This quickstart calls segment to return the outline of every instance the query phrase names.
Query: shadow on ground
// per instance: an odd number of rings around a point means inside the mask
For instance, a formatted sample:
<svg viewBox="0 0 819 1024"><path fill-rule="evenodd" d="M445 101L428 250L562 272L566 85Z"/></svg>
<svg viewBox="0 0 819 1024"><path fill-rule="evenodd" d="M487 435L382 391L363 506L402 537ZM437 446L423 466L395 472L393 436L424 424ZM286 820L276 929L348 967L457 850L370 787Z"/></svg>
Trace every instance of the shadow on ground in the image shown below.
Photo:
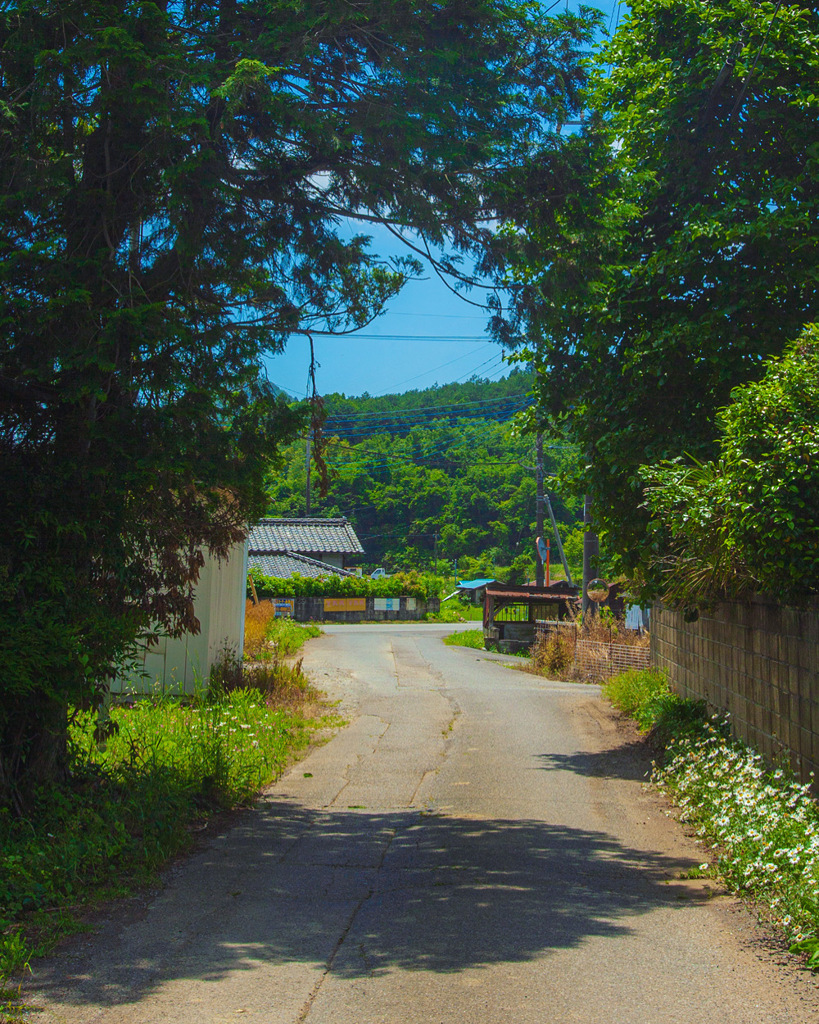
<svg viewBox="0 0 819 1024"><path fill-rule="evenodd" d="M555 950L578 946L591 936L613 936L630 931L630 920L661 906L679 909L682 883L667 884L679 874L680 864L662 856L624 846L605 833L551 826L542 822L470 819L408 812L372 813L359 809L328 813L273 799L173 872L166 886L145 911L125 923L111 919L92 940L71 940L60 954L35 966L34 989L55 1003L109 1005L136 1003L172 979L219 981L232 972L301 964L345 977L369 977L396 969L445 973L505 962L522 962ZM704 897L694 888L687 903Z"/></svg>
<svg viewBox="0 0 819 1024"><path fill-rule="evenodd" d="M634 740L606 750L594 752L577 751L569 754L551 753L536 755L538 766L544 770L565 770L577 774L590 777L613 778L641 781L649 781L652 766L650 752L645 742L641 740Z"/></svg>

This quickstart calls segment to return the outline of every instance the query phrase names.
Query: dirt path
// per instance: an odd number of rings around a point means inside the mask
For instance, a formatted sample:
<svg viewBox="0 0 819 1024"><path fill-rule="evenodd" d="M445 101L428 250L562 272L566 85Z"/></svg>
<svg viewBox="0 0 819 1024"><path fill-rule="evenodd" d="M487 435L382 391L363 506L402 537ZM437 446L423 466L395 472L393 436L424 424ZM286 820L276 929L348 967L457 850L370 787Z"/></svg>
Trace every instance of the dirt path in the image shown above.
<svg viewBox="0 0 819 1024"><path fill-rule="evenodd" d="M443 627L337 627L309 645L305 664L341 705L351 724L294 768L233 828L169 873L163 890L38 966L30 996L41 1008L37 1021L71 1024L203 1024L242 1020L279 1024L477 1024L508 1021L517 1024L811 1024L819 1020L819 986L813 978L779 963L742 907L709 882L681 878L704 854L668 815L662 799L644 784L648 766L639 745L625 733L591 687L542 681L462 648L442 646Z"/></svg>

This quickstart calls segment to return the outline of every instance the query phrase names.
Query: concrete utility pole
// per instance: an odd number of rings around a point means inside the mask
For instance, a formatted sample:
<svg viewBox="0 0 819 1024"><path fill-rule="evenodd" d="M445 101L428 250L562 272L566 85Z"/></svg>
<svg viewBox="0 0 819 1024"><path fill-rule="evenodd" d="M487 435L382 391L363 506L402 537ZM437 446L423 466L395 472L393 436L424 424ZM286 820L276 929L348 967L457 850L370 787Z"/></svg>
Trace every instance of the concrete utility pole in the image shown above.
<svg viewBox="0 0 819 1024"><path fill-rule="evenodd" d="M311 441L309 433L306 439L306 454L305 458L306 474L306 509L305 513L306 517L310 517L311 513Z"/></svg>
<svg viewBox="0 0 819 1024"><path fill-rule="evenodd" d="M544 519L544 491L543 468L543 440L542 435L539 431L536 436L536 537L543 537ZM536 584L539 588L544 586L544 567L539 551L536 554Z"/></svg>
<svg viewBox="0 0 819 1024"><path fill-rule="evenodd" d="M596 577L599 561L599 539L597 533L592 529L591 498L587 493L584 498L584 522L583 561L582 602L582 612L585 618L588 609L594 604L587 595L587 590L589 582Z"/></svg>

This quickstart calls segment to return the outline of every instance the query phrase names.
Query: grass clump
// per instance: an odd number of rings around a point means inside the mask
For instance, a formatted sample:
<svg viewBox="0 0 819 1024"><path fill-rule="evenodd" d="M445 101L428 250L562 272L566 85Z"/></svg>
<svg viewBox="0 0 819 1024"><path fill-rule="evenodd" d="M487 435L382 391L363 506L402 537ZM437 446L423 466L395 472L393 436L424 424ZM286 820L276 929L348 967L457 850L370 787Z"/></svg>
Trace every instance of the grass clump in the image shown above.
<svg viewBox="0 0 819 1024"><path fill-rule="evenodd" d="M603 684L603 692L612 704L635 721L642 732L651 734L653 745L661 751L674 739L699 734L704 726L706 715L705 702L685 700L670 689L665 675L653 669L626 671Z"/></svg>
<svg viewBox="0 0 819 1024"><path fill-rule="evenodd" d="M287 706L280 706L275 694L248 687L199 694L192 700L142 700L110 710L113 729L103 751L94 743L95 715L77 711L71 726L71 774L66 783L38 793L24 820L0 810L0 986L23 971L32 957L46 952L60 936L82 927L77 913L90 904L121 895L149 880L170 857L191 847L193 831L218 810L250 804L261 787L277 777L295 753L306 747L314 730L336 722L309 716L309 704L318 697L301 673L292 683Z"/></svg>
<svg viewBox="0 0 819 1024"><path fill-rule="evenodd" d="M454 623L468 621L483 621L483 606L458 601L454 604L442 605L438 612L429 612L425 614L424 621L442 623Z"/></svg>
<svg viewBox="0 0 819 1024"><path fill-rule="evenodd" d="M443 642L448 645L462 646L470 648L484 650L484 637L482 629L471 629L469 630L457 631L443 638Z"/></svg>
<svg viewBox="0 0 819 1024"><path fill-rule="evenodd" d="M806 955L809 968L819 971L819 810L808 785L796 783L788 766L768 766L755 751L731 739L726 718L718 716L707 719L704 702L687 701L671 691L664 675L654 671L626 672L603 686L606 696L653 738L662 751L662 765L655 764L653 780L681 809L681 820L688 823L717 853L717 873L732 890L751 897L769 908L772 922L783 930L793 952Z"/></svg>

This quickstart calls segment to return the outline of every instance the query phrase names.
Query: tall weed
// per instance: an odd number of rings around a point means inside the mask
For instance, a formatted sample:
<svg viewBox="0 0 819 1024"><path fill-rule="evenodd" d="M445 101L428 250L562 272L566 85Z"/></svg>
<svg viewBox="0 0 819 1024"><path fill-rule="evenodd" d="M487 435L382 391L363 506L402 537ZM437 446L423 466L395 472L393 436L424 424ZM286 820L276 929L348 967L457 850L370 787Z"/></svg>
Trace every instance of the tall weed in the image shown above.
<svg viewBox="0 0 819 1024"><path fill-rule="evenodd" d="M286 617L276 618L274 604L268 600L263 600L256 604L246 601L244 647L246 661L260 661L294 656L309 638L320 635L321 629L313 624L300 624Z"/></svg>
<svg viewBox="0 0 819 1024"><path fill-rule="evenodd" d="M562 631L550 631L549 633L538 638L532 648L532 668L537 673L565 678L571 670L574 659L574 637L565 635Z"/></svg>

